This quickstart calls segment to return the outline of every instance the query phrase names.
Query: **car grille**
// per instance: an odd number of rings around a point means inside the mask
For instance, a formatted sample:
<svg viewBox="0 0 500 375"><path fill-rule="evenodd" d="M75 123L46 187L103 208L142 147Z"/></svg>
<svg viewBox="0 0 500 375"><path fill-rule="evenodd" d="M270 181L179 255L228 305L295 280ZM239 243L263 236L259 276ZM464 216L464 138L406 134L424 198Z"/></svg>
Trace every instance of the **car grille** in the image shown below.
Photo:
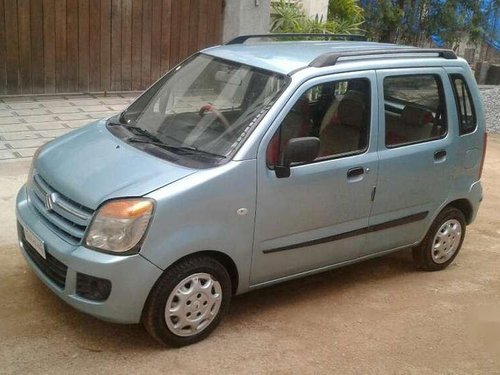
<svg viewBox="0 0 500 375"><path fill-rule="evenodd" d="M89 224L93 214L92 210L73 201L57 191L46 182L39 174L35 173L30 188L30 200L35 209L39 212L44 221L51 229L68 242L72 244L76 244L80 243Z"/></svg>
<svg viewBox="0 0 500 375"><path fill-rule="evenodd" d="M64 290L67 272L67 266L65 265L50 254L46 251L46 260L26 241L24 234L24 230L18 222L18 229L19 237L22 243L23 248L29 257L42 272L55 284L60 288Z"/></svg>

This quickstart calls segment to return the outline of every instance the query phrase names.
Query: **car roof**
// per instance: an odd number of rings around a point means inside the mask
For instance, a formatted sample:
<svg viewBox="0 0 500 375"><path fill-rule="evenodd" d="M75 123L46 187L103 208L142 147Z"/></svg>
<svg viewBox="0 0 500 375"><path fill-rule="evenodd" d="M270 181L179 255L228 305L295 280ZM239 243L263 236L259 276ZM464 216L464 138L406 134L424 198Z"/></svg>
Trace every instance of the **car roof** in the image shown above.
<svg viewBox="0 0 500 375"><path fill-rule="evenodd" d="M212 47L204 50L202 52L209 55L273 71L284 74L288 74L298 69L306 67L314 60L320 56L328 53L355 52L369 51L387 49L412 48L408 46L385 43L370 42L364 41L282 41L278 42L264 42L244 44L232 44Z"/></svg>

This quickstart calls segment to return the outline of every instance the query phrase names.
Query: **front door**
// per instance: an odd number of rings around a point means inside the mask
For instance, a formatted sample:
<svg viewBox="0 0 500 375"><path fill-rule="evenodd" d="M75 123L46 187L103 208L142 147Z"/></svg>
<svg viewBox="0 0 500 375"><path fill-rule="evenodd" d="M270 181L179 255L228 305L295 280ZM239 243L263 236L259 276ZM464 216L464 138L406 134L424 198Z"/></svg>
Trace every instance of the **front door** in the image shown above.
<svg viewBox="0 0 500 375"><path fill-rule="evenodd" d="M304 84L292 97L263 139L257 156L257 202L251 284L255 285L284 277L325 267L357 258L364 244L372 205L372 193L376 183L378 163L376 150L377 130L377 107L375 99L376 81L374 71L332 75L314 79ZM288 139L313 135L320 139L320 156L311 163L292 165L290 177L278 178L272 168L280 163Z"/></svg>

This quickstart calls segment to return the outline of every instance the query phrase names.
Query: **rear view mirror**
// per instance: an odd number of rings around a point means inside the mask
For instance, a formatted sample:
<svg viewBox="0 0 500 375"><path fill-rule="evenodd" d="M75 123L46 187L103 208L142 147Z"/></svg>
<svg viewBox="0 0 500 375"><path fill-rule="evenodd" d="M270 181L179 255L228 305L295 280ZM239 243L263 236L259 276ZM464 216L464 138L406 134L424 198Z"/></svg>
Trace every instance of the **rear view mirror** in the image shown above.
<svg viewBox="0 0 500 375"><path fill-rule="evenodd" d="M299 138L294 138L288 141L284 154L283 164L275 166L275 173L278 178L290 177L290 165L293 163L304 163L311 162L316 159L319 153L320 141L317 137L303 137Z"/></svg>

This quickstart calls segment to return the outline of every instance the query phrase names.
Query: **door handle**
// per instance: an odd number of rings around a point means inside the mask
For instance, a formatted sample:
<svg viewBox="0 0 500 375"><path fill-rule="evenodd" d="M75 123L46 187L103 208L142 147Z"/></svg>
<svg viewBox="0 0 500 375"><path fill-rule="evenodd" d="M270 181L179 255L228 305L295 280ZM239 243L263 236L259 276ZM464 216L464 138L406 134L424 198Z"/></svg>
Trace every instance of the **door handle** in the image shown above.
<svg viewBox="0 0 500 375"><path fill-rule="evenodd" d="M438 161L442 160L446 157L447 153L446 150L439 150L434 153L434 160Z"/></svg>
<svg viewBox="0 0 500 375"><path fill-rule="evenodd" d="M364 173L364 168L362 167L354 167L356 168L352 168L347 171L347 178L350 179L354 179L363 175Z"/></svg>

